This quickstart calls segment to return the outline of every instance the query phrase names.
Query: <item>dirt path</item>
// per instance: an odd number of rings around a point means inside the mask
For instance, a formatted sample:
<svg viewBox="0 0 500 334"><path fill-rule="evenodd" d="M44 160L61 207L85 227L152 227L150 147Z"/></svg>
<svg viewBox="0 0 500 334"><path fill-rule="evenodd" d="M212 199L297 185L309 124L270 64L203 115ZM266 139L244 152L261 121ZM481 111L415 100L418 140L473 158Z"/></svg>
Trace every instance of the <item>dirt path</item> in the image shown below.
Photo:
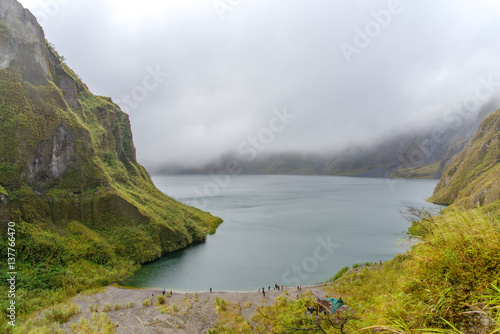
<svg viewBox="0 0 500 334"><path fill-rule="evenodd" d="M114 324L118 324L117 333L145 333L145 329L149 334L160 333L205 333L216 324L218 317L215 311L214 300L218 297L232 303L241 304L243 318L250 319L253 315L257 307L263 303L270 305L280 295L285 293L281 290L268 290L264 299L261 292L227 292L221 291L193 293L174 292L171 297L166 298L165 305L160 307L143 305L143 301L150 298L153 293L155 297L162 294L162 290L148 289L128 289L115 286L108 286L104 292L89 296L79 295L71 300L81 307L81 313L71 321L61 326L63 330L70 331L72 323L77 322L81 317L90 318L92 314L90 309L96 307L100 313L104 309ZM322 286L303 288L300 292L295 288L286 289L290 298L296 298L297 294L301 294L311 290L316 297L325 298L325 293ZM248 308L248 303L252 304Z"/></svg>

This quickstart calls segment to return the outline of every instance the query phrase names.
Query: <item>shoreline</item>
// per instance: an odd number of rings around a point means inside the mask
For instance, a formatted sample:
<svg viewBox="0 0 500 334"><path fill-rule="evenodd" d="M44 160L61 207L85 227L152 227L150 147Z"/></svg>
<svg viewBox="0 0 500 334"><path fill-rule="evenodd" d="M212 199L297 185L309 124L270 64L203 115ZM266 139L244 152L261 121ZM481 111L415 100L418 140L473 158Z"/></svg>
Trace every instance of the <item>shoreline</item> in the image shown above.
<svg viewBox="0 0 500 334"><path fill-rule="evenodd" d="M256 314L258 306L274 304L277 298L281 296L291 300L302 294L310 292L316 297L325 298L327 294L322 285L303 286L301 290L296 290L296 287L290 287L278 290L266 290L265 296L259 291L217 291L189 292L173 291L172 297L167 293L164 299L164 304L156 303L152 306L150 300L157 301L157 297L162 295L163 289L135 288L121 287L115 283L104 287L103 291L90 295L84 295L80 294L70 299L70 303L76 304L82 310L79 314L71 318L69 322L61 324L61 329L66 332L72 332L72 326L78 323L82 319L90 319L103 311L114 326L116 333L141 333L145 331L149 333L205 333L216 326L219 320L219 313L217 313L216 300L221 299L233 305L237 305L241 312L241 316L251 321L252 316Z"/></svg>
<svg viewBox="0 0 500 334"><path fill-rule="evenodd" d="M248 293L261 292L257 290L212 290L212 292L208 290L190 291L174 290L164 288L168 292L172 291L173 293L182 294L208 293ZM134 287L124 286L118 283L113 283L103 288L111 287L115 287L120 289L140 291L138 290L157 290L161 292L164 290L162 288L148 287ZM329 284L327 282L323 282L325 283L302 286L301 289L321 288ZM297 287L289 286L291 287L284 287L285 291L293 290L297 290ZM275 289L267 290L266 288L266 292L271 291L281 291L281 287L280 290L273 290Z"/></svg>

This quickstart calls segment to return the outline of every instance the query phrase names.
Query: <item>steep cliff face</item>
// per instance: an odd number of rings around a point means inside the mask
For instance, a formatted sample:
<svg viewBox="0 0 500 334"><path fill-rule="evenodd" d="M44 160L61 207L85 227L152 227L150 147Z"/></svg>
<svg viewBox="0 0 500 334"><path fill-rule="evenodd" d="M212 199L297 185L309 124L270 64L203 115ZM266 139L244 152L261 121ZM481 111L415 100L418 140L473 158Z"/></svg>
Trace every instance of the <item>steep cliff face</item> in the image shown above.
<svg viewBox="0 0 500 334"><path fill-rule="evenodd" d="M108 98L93 95L46 41L42 30L31 13L14 0L0 0L0 190L0 225L4 226L8 221L25 222L61 237L68 233L67 228L77 221L80 227L96 231L114 255L142 262L154 260L162 254L205 240L206 234L214 232L221 220L201 211L181 204L168 197L155 188L144 168L137 163L128 116ZM28 253L31 227L26 227L24 244L20 244Z"/></svg>
<svg viewBox="0 0 500 334"><path fill-rule="evenodd" d="M43 30L38 24L35 17L29 11L25 9L15 0L5 0L0 3L0 68L5 69L9 67L18 67L24 80L33 84L46 84L49 78L49 70L47 61L47 51L44 45L45 40Z"/></svg>
<svg viewBox="0 0 500 334"><path fill-rule="evenodd" d="M461 207L470 208L478 206L490 205L500 200L500 109L490 115L483 121L473 139L462 151L459 155L444 173L434 192L430 200L435 203L448 204L454 204Z"/></svg>

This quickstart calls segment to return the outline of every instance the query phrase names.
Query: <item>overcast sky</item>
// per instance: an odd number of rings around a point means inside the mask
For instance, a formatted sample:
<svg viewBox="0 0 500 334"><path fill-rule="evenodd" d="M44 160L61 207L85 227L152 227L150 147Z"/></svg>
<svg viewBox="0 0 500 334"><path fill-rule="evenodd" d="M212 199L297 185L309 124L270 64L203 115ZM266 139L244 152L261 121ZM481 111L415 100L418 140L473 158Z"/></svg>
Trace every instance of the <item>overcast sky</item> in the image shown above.
<svg viewBox="0 0 500 334"><path fill-rule="evenodd" d="M448 121L453 107L456 115L466 115L463 103L472 109L500 91L500 2L493 0L382 0L156 0L20 0L22 4L35 14L45 31L47 38L95 94L111 97L130 115L139 162L151 167L162 162L201 162L223 153L256 147L260 151L337 149L349 144L369 140L395 132L405 132L432 119Z"/></svg>

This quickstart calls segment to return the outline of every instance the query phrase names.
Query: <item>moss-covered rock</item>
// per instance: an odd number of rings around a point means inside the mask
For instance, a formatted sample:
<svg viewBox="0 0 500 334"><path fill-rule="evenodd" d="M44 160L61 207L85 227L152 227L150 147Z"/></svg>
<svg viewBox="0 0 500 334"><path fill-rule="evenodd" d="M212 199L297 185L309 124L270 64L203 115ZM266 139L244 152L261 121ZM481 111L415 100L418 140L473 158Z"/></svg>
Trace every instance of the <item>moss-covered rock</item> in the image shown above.
<svg viewBox="0 0 500 334"><path fill-rule="evenodd" d="M70 256L73 261L81 259L103 265L115 261L116 256L142 263L156 259L165 253L205 240L207 233L213 233L221 220L201 211L174 201L155 187L145 169L137 163L129 119L111 99L93 95L44 38L43 32L32 15L14 0L0 0L0 41L5 42L0 51L6 60L0 67L0 219L1 234L5 232L8 221L25 222L23 250L39 262L46 256L54 257L56 253L67 254L56 262L64 265ZM67 241L67 225L77 223L89 231L94 231L99 237L84 240L80 246Z"/></svg>
<svg viewBox="0 0 500 334"><path fill-rule="evenodd" d="M0 0L0 258L8 259L9 237L15 238L16 262L16 315L21 319L45 306L57 303L84 290L122 279L136 270L139 264L155 260L165 253L174 251L196 242L203 242L208 233L213 233L222 220L200 210L182 204L165 195L154 186L146 170L137 162L129 119L111 99L93 95L44 38L43 32L33 15L14 0ZM0 263L0 294L6 296L9 288L5 275L13 268L7 268L7 260ZM9 332L13 329L6 325L8 300L4 298L0 302L0 332Z"/></svg>

